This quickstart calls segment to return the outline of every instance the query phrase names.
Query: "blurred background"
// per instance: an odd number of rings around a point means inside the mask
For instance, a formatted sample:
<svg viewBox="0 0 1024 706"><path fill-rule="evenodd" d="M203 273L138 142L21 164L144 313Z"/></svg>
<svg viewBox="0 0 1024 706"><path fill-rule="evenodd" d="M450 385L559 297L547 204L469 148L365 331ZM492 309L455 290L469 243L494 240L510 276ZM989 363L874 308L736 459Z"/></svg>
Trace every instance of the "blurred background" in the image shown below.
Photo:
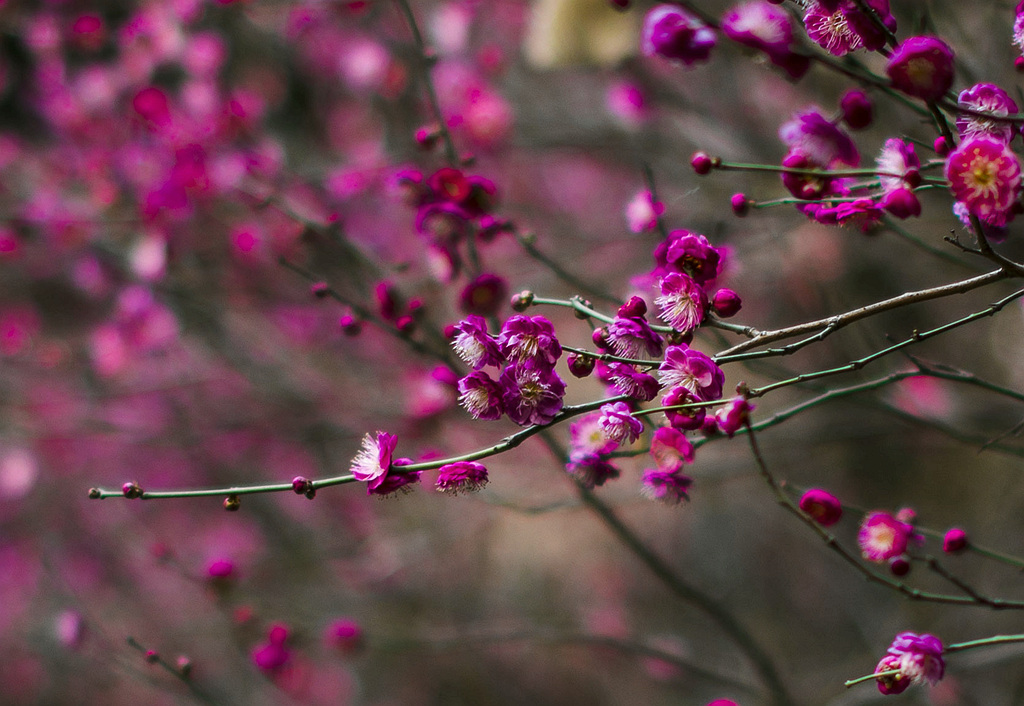
<svg viewBox="0 0 1024 706"><path fill-rule="evenodd" d="M451 497L434 492L429 472L412 494L368 498L360 484L322 490L313 501L291 493L244 497L239 512L224 512L221 497L153 501L89 500L89 487L190 488L345 474L364 434L379 429L399 436L398 455L420 459L487 447L517 429L509 421L475 422L457 405L442 330L465 315L459 304L477 269L504 282L496 315L509 317L508 294L525 289L562 298L583 292L606 314L640 288L660 235L632 230L625 214L651 169L668 227L698 231L731 253L722 281L744 299L737 321L764 329L794 324L986 271L942 239L961 227L944 192L925 194L923 215L896 232L816 225L788 205L734 217L728 199L736 191L762 202L787 195L774 175L744 173L693 174L689 157L698 148L732 161L778 164L785 150L776 133L795 111L814 105L830 116L852 81L816 65L799 83L722 37L708 62L686 68L637 54L645 2L620 12L604 0L414 0L412 9L429 48L434 85L466 172L494 181L496 234L478 242L480 264L459 262L419 231L400 176L444 167L444 150L415 135L433 122L418 49L399 4L390 0L95 2L55 0L0 5L0 704L705 704L718 697L754 705L767 701L748 659L706 614L674 596L581 500L560 461L537 439L487 462L492 481L479 494ZM621 460L622 476L597 494L669 566L732 613L769 655L798 704L857 704L882 699L872 683L846 691L841 682L871 672L895 634L908 629L954 642L1024 629L1019 613L913 602L864 580L773 500L742 437L699 448L690 503L667 507L639 495L645 456ZM963 527L973 542L1009 554L1022 553L1021 403L962 383L918 378L827 404L758 435L767 464L790 488L822 487L862 509L914 508L925 528ZM1014 288L1003 284L859 322L792 356L727 368L727 391L838 365L985 307ZM1011 37L1013 2L960 3L893 3L901 37L926 29L944 36L958 54L957 90L989 80L1019 95ZM1018 391L1024 388L1021 306L1015 302L998 315L913 347L912 353ZM1021 650L1007 647L957 655L939 687L906 691L904 704L1024 703ZM876 121L854 137L867 167L890 136L916 139L921 160L934 159L932 125L882 93L873 94ZM784 390L757 401L755 421L822 393L913 366L898 353L850 374ZM1018 570L968 554L943 561L984 595L1024 600ZM564 309L537 309L555 322L562 343L586 347L591 330ZM598 380L571 378L560 363L571 404L605 395ZM949 594L958 589L915 562L908 584ZM692 345L710 354L739 341L733 333L702 330ZM848 511L834 533L855 554L858 513ZM1001 252L1024 257L1013 225ZM329 282L338 299L314 297L316 281ZM701 2L718 17L730 3ZM879 57L859 57L878 72Z"/></svg>

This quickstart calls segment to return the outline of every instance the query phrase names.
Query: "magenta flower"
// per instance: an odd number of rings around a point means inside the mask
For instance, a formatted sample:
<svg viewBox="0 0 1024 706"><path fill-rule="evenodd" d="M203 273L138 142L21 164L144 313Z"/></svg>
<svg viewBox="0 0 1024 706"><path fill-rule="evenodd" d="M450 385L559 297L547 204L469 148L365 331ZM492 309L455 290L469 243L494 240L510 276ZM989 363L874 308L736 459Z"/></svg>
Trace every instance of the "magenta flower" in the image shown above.
<svg viewBox="0 0 1024 706"><path fill-rule="evenodd" d="M608 379L618 394L623 394L640 401L648 401L656 397L660 386L659 381L649 374L637 371L633 366L623 363L612 363L604 367Z"/></svg>
<svg viewBox="0 0 1024 706"><path fill-rule="evenodd" d="M1021 167L1017 157L1004 142L988 137L976 137L964 142L948 157L945 167L945 175L957 200L964 203L969 213L977 216L988 225L1003 226L1013 218L1013 209L1019 198L1021 189Z"/></svg>
<svg viewBox="0 0 1024 706"><path fill-rule="evenodd" d="M680 430L693 430L701 428L707 415L707 409L702 407L668 410L664 413L672 428ZM680 385L670 389L661 399L661 405L665 407L700 402L687 387Z"/></svg>
<svg viewBox="0 0 1024 706"><path fill-rule="evenodd" d="M835 214L836 222L840 225L852 225L857 227L865 234L880 223L883 213L881 206L870 199L864 198L849 202L842 202L835 207Z"/></svg>
<svg viewBox="0 0 1024 706"><path fill-rule="evenodd" d="M659 285L662 295L654 301L661 309L659 316L674 329L682 333L687 333L697 328L703 320L707 309L707 298L702 288L689 276L678 272L671 272L661 279Z"/></svg>
<svg viewBox="0 0 1024 706"><path fill-rule="evenodd" d="M362 447L352 462L350 470L356 480L368 482L368 489L372 490L381 484L392 463L392 456L397 444L397 437L386 432L378 431L373 435L367 433L362 440Z"/></svg>
<svg viewBox="0 0 1024 706"><path fill-rule="evenodd" d="M897 138L891 138L886 141L876 161L880 182L883 192L887 194L898 189L913 188L919 185L920 176L917 171L921 166L921 162L915 151L913 144Z"/></svg>
<svg viewBox="0 0 1024 706"><path fill-rule="evenodd" d="M499 367L504 363L504 357L500 352L498 341L487 332L487 322L480 316L471 314L464 320L455 325L456 335L452 344L455 353L468 364L477 370L488 365Z"/></svg>
<svg viewBox="0 0 1024 706"><path fill-rule="evenodd" d="M488 473L486 467L479 463L468 461L460 461L441 466L436 483L437 489L441 492L456 494L463 492L476 492L488 483Z"/></svg>
<svg viewBox="0 0 1024 706"><path fill-rule="evenodd" d="M899 672L877 677L879 691L884 694L899 694L912 684L928 683L934 686L944 675L943 645L939 639L929 634L918 635L911 632L897 634L884 656L875 669L876 674L893 671Z"/></svg>
<svg viewBox="0 0 1024 706"><path fill-rule="evenodd" d="M724 374L719 366L709 357L703 353L684 345L670 346L666 351L665 358L659 369L662 385L669 388L681 386L688 390L700 401L709 401L721 398L724 381Z"/></svg>
<svg viewBox="0 0 1024 706"><path fill-rule="evenodd" d="M571 475L584 487L590 489L601 486L608 480L618 478L620 474L620 470L602 456L595 454L591 454L572 459L566 466L566 471Z"/></svg>
<svg viewBox="0 0 1024 706"><path fill-rule="evenodd" d="M526 363L535 367L551 369L561 355L562 351L551 322L543 316L514 315L506 321L499 336L500 349L507 358L518 363Z"/></svg>
<svg viewBox="0 0 1024 706"><path fill-rule="evenodd" d="M815 42L834 55L841 56L862 47L872 51L879 49L885 44L886 36L868 15L858 8L857 4L851 0L810 0L804 18L807 34ZM867 4L881 19L886 28L891 31L896 30L896 22L890 12L888 0L867 0Z"/></svg>
<svg viewBox="0 0 1024 706"><path fill-rule="evenodd" d="M659 356L663 349L663 341L660 335L656 333L642 316L632 317L626 317L619 315L606 328L607 343L617 355L632 358L638 358L644 350L650 356Z"/></svg>
<svg viewBox="0 0 1024 706"><path fill-rule="evenodd" d="M581 417L575 422L570 425L570 447L569 452L570 458L580 458L592 455L606 455L617 448L619 442L608 437L605 433L601 423L602 413L596 412Z"/></svg>
<svg viewBox="0 0 1024 706"><path fill-rule="evenodd" d="M654 202L651 192L647 189L637 193L631 201L627 204L625 212L628 225L631 232L638 233L654 230L657 226L658 217L664 213L665 207L662 202Z"/></svg>
<svg viewBox="0 0 1024 706"><path fill-rule="evenodd" d="M795 198L804 199L817 199L829 194L835 179L825 174L805 174L786 171L781 174L781 180L784 186ZM805 155L791 150L782 160L781 166L788 169L819 169L824 166L813 162ZM819 204L811 204L815 207Z"/></svg>
<svg viewBox="0 0 1024 706"><path fill-rule="evenodd" d="M507 299L508 295L507 283L504 279L492 273L485 273L479 275L466 285L460 294L459 299L460 309L464 312L483 316L494 315Z"/></svg>
<svg viewBox="0 0 1024 706"><path fill-rule="evenodd" d="M649 469L644 471L643 484L641 490L644 495L653 500L658 500L666 503L675 505L685 500L689 501L688 490L693 482L692 478L677 471L665 471L654 469Z"/></svg>
<svg viewBox="0 0 1024 706"><path fill-rule="evenodd" d="M399 467L411 463L411 459L399 459L394 461L391 468L376 486L368 486L367 495L374 495L387 496L399 491L409 492L412 488L406 487L419 482L422 471L404 471Z"/></svg>
<svg viewBox="0 0 1024 706"><path fill-rule="evenodd" d="M782 125L779 130L779 137L790 149L790 153L797 153L806 157L813 166L824 167L832 167L839 163L854 167L860 163L860 156L852 139L841 129L822 115L819 110L812 108L794 115L792 120Z"/></svg>
<svg viewBox="0 0 1024 706"><path fill-rule="evenodd" d="M644 20L641 36L641 46L645 55L650 56L656 55L686 65L707 60L717 40L714 31L697 18L681 8L671 5L659 5L649 11Z"/></svg>
<svg viewBox="0 0 1024 706"><path fill-rule="evenodd" d="M643 424L641 420L633 416L629 407L626 403L622 401L603 405L600 410L599 424L605 436L618 444L627 443L633 443L643 431Z"/></svg>
<svg viewBox="0 0 1024 706"><path fill-rule="evenodd" d="M940 39L928 36L919 36L906 39L896 47L889 59L886 70L894 88L908 95L928 101L938 100L951 88L954 77L954 55L952 49Z"/></svg>
<svg viewBox="0 0 1024 706"><path fill-rule="evenodd" d="M671 272L687 273L697 282L703 285L713 280L720 274L722 263L722 252L711 245L705 236L684 230L674 230L669 233L667 239L655 247L654 254L656 267L651 275L655 277L662 277Z"/></svg>
<svg viewBox="0 0 1024 706"><path fill-rule="evenodd" d="M958 98L958 107L1004 116L1018 111L1017 105L1003 89L993 84L981 83L961 92ZM1014 124L1010 122L995 120L961 112L955 120L962 141L977 136L987 136L1009 143L1015 134Z"/></svg>
<svg viewBox="0 0 1024 706"><path fill-rule="evenodd" d="M745 2L732 8L723 15L721 27L724 34L738 43L763 52L770 57L781 57L789 54L793 36L793 30L789 15L783 9L765 0L756 0L749 2Z"/></svg>
<svg viewBox="0 0 1024 706"><path fill-rule="evenodd" d="M831 494L821 489L809 489L802 496L799 502L800 509L808 515L816 522L821 525L827 527L837 523L842 515L842 506L839 500Z"/></svg>
<svg viewBox="0 0 1024 706"><path fill-rule="evenodd" d="M562 408L565 384L553 370L534 368L514 364L506 368L498 381L502 391L502 403L506 413L515 423L522 425L549 424Z"/></svg>
<svg viewBox="0 0 1024 706"><path fill-rule="evenodd" d="M658 469L662 471L673 472L679 471L685 463L693 463L695 450L692 444L683 433L671 427L660 427L654 433L651 444L650 453Z"/></svg>
<svg viewBox="0 0 1024 706"><path fill-rule="evenodd" d="M476 419L493 420L499 419L504 412L502 397L502 388L483 371L475 371L458 381L459 399L460 404Z"/></svg>
<svg viewBox="0 0 1024 706"><path fill-rule="evenodd" d="M885 512L873 512L866 515L861 525L858 535L858 544L861 549L863 557L869 561L881 563L900 555L906 550L912 531L912 526Z"/></svg>
<svg viewBox="0 0 1024 706"><path fill-rule="evenodd" d="M749 414L756 407L743 397L735 397L726 405L718 409L715 415L719 430L731 438L737 431L745 426L749 420Z"/></svg>

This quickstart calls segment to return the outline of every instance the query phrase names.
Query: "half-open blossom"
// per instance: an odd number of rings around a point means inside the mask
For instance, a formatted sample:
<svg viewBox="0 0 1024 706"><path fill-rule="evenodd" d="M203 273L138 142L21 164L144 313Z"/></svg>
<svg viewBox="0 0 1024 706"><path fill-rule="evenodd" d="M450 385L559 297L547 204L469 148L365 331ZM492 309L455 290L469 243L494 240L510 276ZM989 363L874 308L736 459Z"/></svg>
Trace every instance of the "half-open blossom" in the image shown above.
<svg viewBox="0 0 1024 706"><path fill-rule="evenodd" d="M459 403L476 419L493 420L499 419L504 412L502 388L483 371L475 371L458 381Z"/></svg>
<svg viewBox="0 0 1024 706"><path fill-rule="evenodd" d="M817 108L811 108L794 115L793 119L781 126L779 130L779 138L794 152L804 155L814 165L820 167L831 167L840 163L849 166L857 166L860 161L860 156L852 139L835 124L823 116Z"/></svg>
<svg viewBox="0 0 1024 706"><path fill-rule="evenodd" d="M648 401L655 398L661 385L653 376L636 370L633 366L623 363L612 363L604 367L608 379L619 394L623 394L640 401Z"/></svg>
<svg viewBox="0 0 1024 706"><path fill-rule="evenodd" d="M906 550L912 531L912 526L899 520L888 512L872 512L867 514L862 522L858 535L858 544L865 559L874 562L880 563L902 554Z"/></svg>
<svg viewBox="0 0 1024 706"><path fill-rule="evenodd" d="M691 331L698 327L703 320L707 309L707 298L702 288L688 275L676 272L671 272L661 279L659 285L662 295L654 301L661 308L659 316L675 330L684 333Z"/></svg>
<svg viewBox="0 0 1024 706"><path fill-rule="evenodd" d="M368 495L388 496L399 491L405 493L411 490L408 486L420 482L422 471L402 470L401 466L411 464L411 459L396 459L391 467L376 485L368 485L367 490Z"/></svg>
<svg viewBox="0 0 1024 706"><path fill-rule="evenodd" d="M911 632L902 632L895 637L886 654L876 667L875 673L885 675L877 677L879 691L884 694L899 694L912 684L928 683L934 686L944 675L943 645L939 639L929 634L918 635ZM883 674L897 670L897 674Z"/></svg>
<svg viewBox="0 0 1024 706"><path fill-rule="evenodd" d="M507 366L499 380L502 391L502 403L506 413L516 424L525 425L549 424L562 408L565 385L561 378L552 370L515 364Z"/></svg>
<svg viewBox="0 0 1024 706"><path fill-rule="evenodd" d="M960 93L957 103L959 107L1004 116L1018 111L1017 105L1003 89L993 84L979 83ZM962 139L985 135L1010 143L1016 131L1012 122L995 120L967 113L959 113L956 119L956 126Z"/></svg>
<svg viewBox="0 0 1024 706"><path fill-rule="evenodd" d="M727 404L716 411L715 416L720 431L726 434L731 438L737 431L745 426L749 420L749 414L756 407L745 398L740 396L733 399Z"/></svg>
<svg viewBox="0 0 1024 706"><path fill-rule="evenodd" d="M488 473L486 467L479 463L470 461L460 461L441 466L437 477L436 486L439 491L454 494L477 491L488 483Z"/></svg>
<svg viewBox="0 0 1024 706"><path fill-rule="evenodd" d="M1003 226L1014 217L1013 209L1019 198L1021 189L1021 167L1017 157L1007 144L994 138L982 136L966 140L948 157L945 167L945 175L949 182L956 200L964 203L970 213L978 217L988 225Z"/></svg>
<svg viewBox="0 0 1024 706"><path fill-rule="evenodd" d="M954 55L952 49L944 42L936 37L926 36L908 37L896 47L889 58L886 70L894 88L906 94L928 101L939 100L951 88L954 77Z"/></svg>
<svg viewBox="0 0 1024 706"><path fill-rule="evenodd" d="M662 471L675 472L681 469L684 464L693 462L695 451L693 446L684 433L671 427L660 427L654 433L651 444L650 453L658 469Z"/></svg>
<svg viewBox="0 0 1024 706"><path fill-rule="evenodd" d="M367 482L370 489L379 486L392 463L392 456L397 445L397 436L382 431L378 431L374 434L366 434L362 441L362 447L352 462L350 470L357 481Z"/></svg>
<svg viewBox="0 0 1024 706"><path fill-rule="evenodd" d="M683 430L693 430L701 428L707 415L706 407L695 407L671 410L666 410L664 413L672 428ZM661 399L661 406L666 407L701 402L690 389L681 384L670 389Z"/></svg>
<svg viewBox="0 0 1024 706"><path fill-rule="evenodd" d="M733 289L724 288L716 291L710 302L712 309L716 315L722 318L729 318L739 312L742 306L742 301L739 295Z"/></svg>
<svg viewBox="0 0 1024 706"><path fill-rule="evenodd" d="M648 12L644 20L641 36L641 46L644 53L649 56L657 55L667 59L689 65L699 61L706 61L717 41L714 31L706 25L698 18L681 8L673 5L659 5Z"/></svg>
<svg viewBox="0 0 1024 706"><path fill-rule="evenodd" d="M617 355L632 358L638 358L644 352L650 356L659 356L663 349L663 341L661 336L653 330L643 317L624 317L619 315L606 328L606 341Z"/></svg>
<svg viewBox="0 0 1024 706"><path fill-rule="evenodd" d="M603 405L600 410L599 424L606 437L618 443L633 443L643 431L643 424L641 420L633 416L629 406L623 401Z"/></svg>
<svg viewBox="0 0 1024 706"><path fill-rule="evenodd" d="M499 336L500 349L509 360L534 366L550 369L561 355L562 351L551 322L543 316L514 315L506 321Z"/></svg>
<svg viewBox="0 0 1024 706"><path fill-rule="evenodd" d="M722 265L722 251L712 246L705 236L682 229L669 232L668 238L657 246L653 252L657 266L651 275L661 278L670 272L678 272L687 274L697 282L703 285L715 279L720 273Z"/></svg>
<svg viewBox="0 0 1024 706"><path fill-rule="evenodd" d="M693 482L692 478L678 471L664 471L656 469L649 469L644 472L642 490L643 494L651 499L665 502L669 504L678 504L685 500L689 500L688 491Z"/></svg>
<svg viewBox="0 0 1024 706"><path fill-rule="evenodd" d="M799 508L808 515L816 522L825 527L830 526L838 522L842 515L842 506L839 500L833 495L821 489L809 489L800 497Z"/></svg>
<svg viewBox="0 0 1024 706"><path fill-rule="evenodd" d="M455 325L456 335L452 343L453 349L460 358L476 370L488 365L499 367L504 363L504 357L500 352L498 341L487 332L487 322L480 316L471 314L464 320Z"/></svg>
<svg viewBox="0 0 1024 706"><path fill-rule="evenodd" d="M670 346L666 351L664 360L659 368L662 385L669 388L681 386L687 389L700 401L709 401L721 398L724 381L724 374L719 366L707 355L686 345Z"/></svg>
<svg viewBox="0 0 1024 706"><path fill-rule="evenodd" d="M918 186L920 175L916 172L921 168L921 163L912 143L896 138L889 138L885 143L876 161L880 184L883 192L887 193L902 188L914 188Z"/></svg>

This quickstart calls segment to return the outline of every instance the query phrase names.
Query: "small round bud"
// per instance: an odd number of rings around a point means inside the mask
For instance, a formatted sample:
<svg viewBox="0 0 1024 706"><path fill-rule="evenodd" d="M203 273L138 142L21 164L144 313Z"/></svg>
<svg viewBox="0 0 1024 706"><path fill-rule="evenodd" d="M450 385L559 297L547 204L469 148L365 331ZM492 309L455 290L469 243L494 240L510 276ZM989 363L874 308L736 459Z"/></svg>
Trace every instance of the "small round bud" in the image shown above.
<svg viewBox="0 0 1024 706"><path fill-rule="evenodd" d="M934 149L938 156L944 158L948 156L952 148L948 140L945 137L941 136L934 141L933 145Z"/></svg>
<svg viewBox="0 0 1024 706"><path fill-rule="evenodd" d="M181 676L186 678L190 676L192 671L193 665L191 660L186 655L182 655L176 658L176 666Z"/></svg>
<svg viewBox="0 0 1024 706"><path fill-rule="evenodd" d="M742 303L738 294L730 289L724 288L717 291L712 298L711 304L715 314L722 318L728 318L734 315L741 309Z"/></svg>
<svg viewBox="0 0 1024 706"><path fill-rule="evenodd" d="M860 130L869 126L873 119L873 104L866 94L858 90L850 90L843 95L840 101L840 107L843 116L843 120L851 130Z"/></svg>
<svg viewBox="0 0 1024 706"><path fill-rule="evenodd" d="M122 492L125 498L132 499L136 499L142 497L143 491L141 487L135 482L127 482L122 487Z"/></svg>
<svg viewBox="0 0 1024 706"><path fill-rule="evenodd" d="M330 294L331 290L330 286L325 282L314 282L310 287L311 294L318 299L326 298Z"/></svg>
<svg viewBox="0 0 1024 706"><path fill-rule="evenodd" d="M745 217L749 212L751 202L743 193L737 193L732 196L730 201L732 210L735 215L739 217Z"/></svg>
<svg viewBox="0 0 1024 706"><path fill-rule="evenodd" d="M351 314L345 314L340 317L338 323L340 329L345 335L354 337L361 332L362 322L357 319Z"/></svg>
<svg viewBox="0 0 1024 706"><path fill-rule="evenodd" d="M159 661L160 658L158 653L154 650L146 650L144 654L144 660L148 663L153 664Z"/></svg>
<svg viewBox="0 0 1024 706"><path fill-rule="evenodd" d="M399 332L405 335L410 335L415 328L416 323L414 319L411 315L405 315L398 317L395 321L395 326Z"/></svg>
<svg viewBox="0 0 1024 706"><path fill-rule="evenodd" d="M429 150L436 146L440 135L440 131L436 125L419 127L414 134L414 139L421 148L425 150Z"/></svg>
<svg viewBox="0 0 1024 706"><path fill-rule="evenodd" d="M943 541L943 551L947 553L957 553L967 548L968 544L967 534L962 529L954 527L948 530L944 536Z"/></svg>
<svg viewBox="0 0 1024 706"><path fill-rule="evenodd" d="M619 317L626 318L641 318L645 316L648 310L647 305L644 299L638 296L633 296L619 308L617 313Z"/></svg>
<svg viewBox="0 0 1024 706"><path fill-rule="evenodd" d="M292 490L297 494L305 494L310 485L308 479L302 476L296 476L292 481Z"/></svg>
<svg viewBox="0 0 1024 706"><path fill-rule="evenodd" d="M1017 72L1024 72L1024 56L1018 56L1014 62L1014 66Z"/></svg>
<svg viewBox="0 0 1024 706"><path fill-rule="evenodd" d="M224 509L231 512L238 511L240 508L240 498L236 495L230 495L225 498L223 505Z"/></svg>
<svg viewBox="0 0 1024 706"><path fill-rule="evenodd" d="M901 577L907 575L911 568L910 562L903 556L897 556L889 559L889 569L894 576Z"/></svg>
<svg viewBox="0 0 1024 706"><path fill-rule="evenodd" d="M88 494L89 499L101 499L102 495L101 491L97 488L89 488Z"/></svg>
<svg viewBox="0 0 1024 706"><path fill-rule="evenodd" d="M588 320L591 316L587 313L575 308L573 308L574 317L580 320ZM592 302L581 297L573 297L573 301L578 303L584 307L588 308L592 308L593 306Z"/></svg>
<svg viewBox="0 0 1024 706"><path fill-rule="evenodd" d="M532 305L534 298L534 293L528 290L525 290L513 296L510 303L513 310L520 313L524 312Z"/></svg>
<svg viewBox="0 0 1024 706"><path fill-rule="evenodd" d="M697 175L705 175L710 172L714 165L714 161L706 152L696 152L691 159L691 165Z"/></svg>
<svg viewBox="0 0 1024 706"><path fill-rule="evenodd" d="M326 644L344 654L352 654L356 652L363 646L364 636L362 628L353 620L343 618L333 621L327 628L324 635Z"/></svg>
<svg viewBox="0 0 1024 706"><path fill-rule="evenodd" d="M606 329L603 327L599 327L592 332L592 343L601 350L606 351L610 350L610 344L608 340L608 335Z"/></svg>
<svg viewBox="0 0 1024 706"><path fill-rule="evenodd" d="M570 354L567 358L568 369L572 375L578 378L583 378L589 376L594 370L596 361L593 357L574 354Z"/></svg>

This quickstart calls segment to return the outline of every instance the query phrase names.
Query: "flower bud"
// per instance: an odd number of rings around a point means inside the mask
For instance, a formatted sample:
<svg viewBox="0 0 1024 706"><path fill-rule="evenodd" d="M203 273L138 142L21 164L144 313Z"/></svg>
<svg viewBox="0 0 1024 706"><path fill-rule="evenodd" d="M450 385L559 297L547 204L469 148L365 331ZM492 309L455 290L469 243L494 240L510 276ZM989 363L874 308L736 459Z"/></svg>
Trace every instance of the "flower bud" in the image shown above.
<svg viewBox="0 0 1024 706"><path fill-rule="evenodd" d="M338 324L341 331L347 336L353 337L359 334L362 328L362 322L350 314L344 314L339 319Z"/></svg>
<svg viewBox="0 0 1024 706"><path fill-rule="evenodd" d="M962 529L954 527L947 531L943 539L943 551L947 553L957 553L967 548L968 544L967 534Z"/></svg>
<svg viewBox="0 0 1024 706"><path fill-rule="evenodd" d="M130 499L136 499L142 497L143 490L136 482L127 482L122 487L122 492L125 498Z"/></svg>
<svg viewBox="0 0 1024 706"><path fill-rule="evenodd" d="M933 147L938 156L943 158L947 157L952 149L952 146L949 142L946 137L940 136L933 142Z"/></svg>
<svg viewBox="0 0 1024 706"><path fill-rule="evenodd" d="M697 175L707 175L715 165L715 161L706 152L696 152L691 159L691 165Z"/></svg>
<svg viewBox="0 0 1024 706"><path fill-rule="evenodd" d="M749 212L751 202L743 193L737 193L732 196L730 201L732 210L735 215L739 217L745 217Z"/></svg>
<svg viewBox="0 0 1024 706"><path fill-rule="evenodd" d="M226 497L223 503L224 509L231 512L238 511L240 508L240 498L236 495L233 494Z"/></svg>
<svg viewBox="0 0 1024 706"><path fill-rule="evenodd" d="M647 312L647 305L643 298L637 296L633 296L619 308L617 313L619 317L626 318L640 318L645 316Z"/></svg>
<svg viewBox="0 0 1024 706"><path fill-rule="evenodd" d="M583 378L589 376L594 370L596 361L593 357L574 354L570 354L567 358L567 363L570 373L578 378Z"/></svg>
<svg viewBox="0 0 1024 706"><path fill-rule="evenodd" d="M722 318L728 318L736 314L741 308L742 303L738 294L730 289L724 288L717 291L712 298L711 304L715 314Z"/></svg>
<svg viewBox="0 0 1024 706"><path fill-rule="evenodd" d="M531 306L534 299L534 293L528 290L525 290L513 296L511 300L511 308L515 311L521 313L526 311Z"/></svg>
<svg viewBox="0 0 1024 706"><path fill-rule="evenodd" d="M860 130L869 126L873 119L873 104L866 94L858 90L850 90L843 95L840 101L840 106L843 116L843 120L851 130Z"/></svg>
<svg viewBox="0 0 1024 706"><path fill-rule="evenodd" d="M310 292L315 298L322 299L327 297L331 292L330 286L325 282L320 281L313 283L310 287Z"/></svg>
<svg viewBox="0 0 1024 706"><path fill-rule="evenodd" d="M889 569L894 576L901 577L907 575L911 568L910 562L902 555L893 557L889 560Z"/></svg>

